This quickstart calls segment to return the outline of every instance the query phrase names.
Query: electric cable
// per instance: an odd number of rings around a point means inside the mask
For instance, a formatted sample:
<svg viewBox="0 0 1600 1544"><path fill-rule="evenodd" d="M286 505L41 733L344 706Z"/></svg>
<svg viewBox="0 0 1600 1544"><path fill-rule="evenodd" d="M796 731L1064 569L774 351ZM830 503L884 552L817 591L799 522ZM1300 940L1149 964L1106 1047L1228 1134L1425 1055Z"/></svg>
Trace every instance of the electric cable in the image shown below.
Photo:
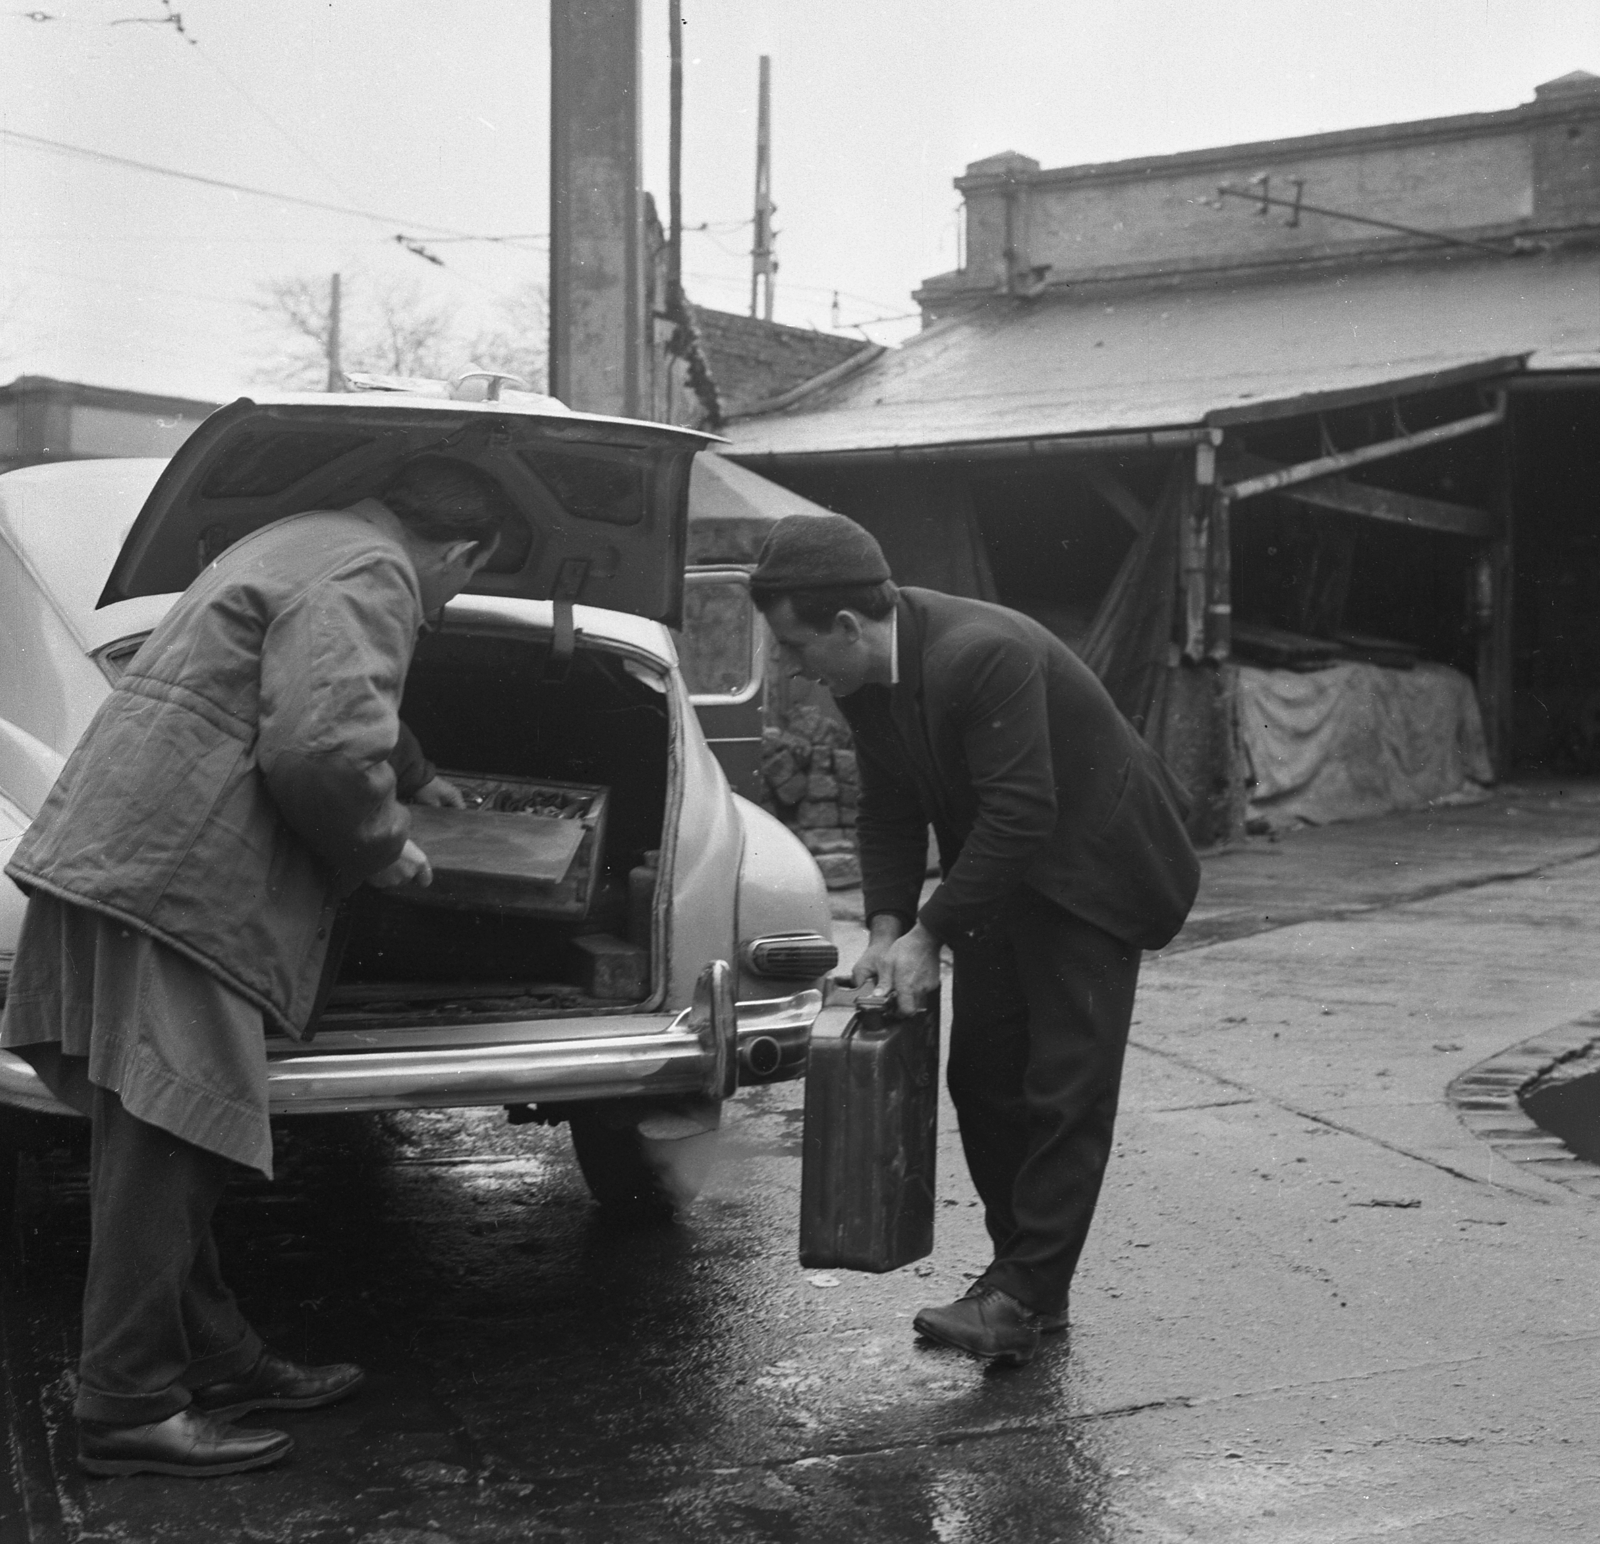
<svg viewBox="0 0 1600 1544"><path fill-rule="evenodd" d="M65 270L7 262L7 272L30 274L72 282L108 285L114 288L166 295L208 303L231 305L252 306L255 302L245 297L229 296L148 284L136 279L70 272Z"/></svg>
<svg viewBox="0 0 1600 1544"><path fill-rule="evenodd" d="M365 220L394 227L407 227L467 241L514 243L518 238L470 233L454 228L292 194L265 189L146 162L11 129L0 127L0 138L63 155L72 156L233 192Z"/></svg>

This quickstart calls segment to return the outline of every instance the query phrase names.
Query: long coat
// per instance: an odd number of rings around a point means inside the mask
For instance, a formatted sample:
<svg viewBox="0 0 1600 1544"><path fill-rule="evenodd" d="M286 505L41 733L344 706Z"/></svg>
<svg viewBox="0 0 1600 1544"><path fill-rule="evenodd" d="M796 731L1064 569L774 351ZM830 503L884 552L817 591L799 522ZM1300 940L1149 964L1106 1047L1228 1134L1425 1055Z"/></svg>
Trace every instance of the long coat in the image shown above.
<svg viewBox="0 0 1600 1544"><path fill-rule="evenodd" d="M862 786L858 826L867 916L885 911L919 919L941 942L955 942L992 916L996 903L1024 884L1074 915L1139 948L1159 948L1179 930L1196 893L1200 868L1182 823L1176 786L1164 764L1119 712L1098 679L1062 642L1032 619L997 605L906 587L897 600L898 685L864 687L839 701L856 739ZM918 910L930 822L938 840L945 880Z"/></svg>
<svg viewBox="0 0 1600 1544"><path fill-rule="evenodd" d="M290 1035L301 1035L314 1005L338 899L399 856L410 826L388 760L399 739L398 706L423 612L417 577L405 549L370 517L381 507L365 501L348 510L307 512L270 525L229 547L185 592L139 651L83 736L6 871L18 884L101 913L186 955Z"/></svg>

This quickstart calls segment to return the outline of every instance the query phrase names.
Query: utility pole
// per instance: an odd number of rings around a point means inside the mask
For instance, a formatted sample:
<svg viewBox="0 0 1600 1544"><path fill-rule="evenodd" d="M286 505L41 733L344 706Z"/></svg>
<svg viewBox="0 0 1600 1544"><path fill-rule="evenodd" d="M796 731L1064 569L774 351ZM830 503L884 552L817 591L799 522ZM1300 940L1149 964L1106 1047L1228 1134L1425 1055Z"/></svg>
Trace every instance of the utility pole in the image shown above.
<svg viewBox="0 0 1600 1544"><path fill-rule="evenodd" d="M331 392L342 392L344 388L341 358L341 276L336 272L331 277L326 353L328 369L326 391Z"/></svg>
<svg viewBox="0 0 1600 1544"><path fill-rule="evenodd" d="M551 0L551 101L550 390L574 409L637 417L643 406L646 337L640 113L641 47L639 0Z"/></svg>
<svg viewBox="0 0 1600 1544"><path fill-rule="evenodd" d="M750 313L752 317L758 316L758 296L762 295L764 279L764 317L769 321L773 320L774 286L778 264L773 251L772 217L776 207L771 200L770 57L762 55L759 63L758 111L754 220Z"/></svg>
<svg viewBox="0 0 1600 1544"><path fill-rule="evenodd" d="M722 427L723 417L719 393L682 286L682 226L683 24L681 0L669 0L669 214L664 314L674 328L667 345L668 352L685 364L688 383L704 413L704 424L714 430ZM671 376L668 372L668 400L670 404Z"/></svg>
<svg viewBox="0 0 1600 1544"><path fill-rule="evenodd" d="M683 100L682 30L683 26L681 0L670 0L668 9L669 39L669 210L666 289L667 310L672 314L682 306L682 205L681 182Z"/></svg>

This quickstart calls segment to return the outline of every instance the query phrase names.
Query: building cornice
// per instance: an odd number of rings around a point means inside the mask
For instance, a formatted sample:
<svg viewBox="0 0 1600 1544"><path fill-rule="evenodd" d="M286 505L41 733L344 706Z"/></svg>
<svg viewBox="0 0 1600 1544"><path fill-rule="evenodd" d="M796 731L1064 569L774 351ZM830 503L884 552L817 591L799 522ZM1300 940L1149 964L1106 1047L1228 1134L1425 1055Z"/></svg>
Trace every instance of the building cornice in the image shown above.
<svg viewBox="0 0 1600 1544"><path fill-rule="evenodd" d="M1196 175L1213 170L1239 170L1239 162L1284 163L1354 149L1363 150L1480 137L1487 132L1514 134L1530 127L1576 120L1600 119L1600 88L1492 112L1370 126L1110 162L964 176L954 179L954 187L964 194L1003 190L1015 186L1043 187L1144 180L1154 176Z"/></svg>

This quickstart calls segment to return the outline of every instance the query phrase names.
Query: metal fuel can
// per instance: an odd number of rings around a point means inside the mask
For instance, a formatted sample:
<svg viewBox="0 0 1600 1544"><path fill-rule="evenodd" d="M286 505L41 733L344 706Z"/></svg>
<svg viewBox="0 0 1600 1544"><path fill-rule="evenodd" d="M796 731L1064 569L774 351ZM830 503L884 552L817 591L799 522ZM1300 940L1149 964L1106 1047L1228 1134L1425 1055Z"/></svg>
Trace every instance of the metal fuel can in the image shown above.
<svg viewBox="0 0 1600 1544"><path fill-rule="evenodd" d="M935 992L918 1012L900 1017L887 994L862 994L854 1003L824 1009L813 1028L807 1062L802 1150L800 1262L803 1267L888 1272L926 1256L933 1251L939 1067L939 996Z"/></svg>

